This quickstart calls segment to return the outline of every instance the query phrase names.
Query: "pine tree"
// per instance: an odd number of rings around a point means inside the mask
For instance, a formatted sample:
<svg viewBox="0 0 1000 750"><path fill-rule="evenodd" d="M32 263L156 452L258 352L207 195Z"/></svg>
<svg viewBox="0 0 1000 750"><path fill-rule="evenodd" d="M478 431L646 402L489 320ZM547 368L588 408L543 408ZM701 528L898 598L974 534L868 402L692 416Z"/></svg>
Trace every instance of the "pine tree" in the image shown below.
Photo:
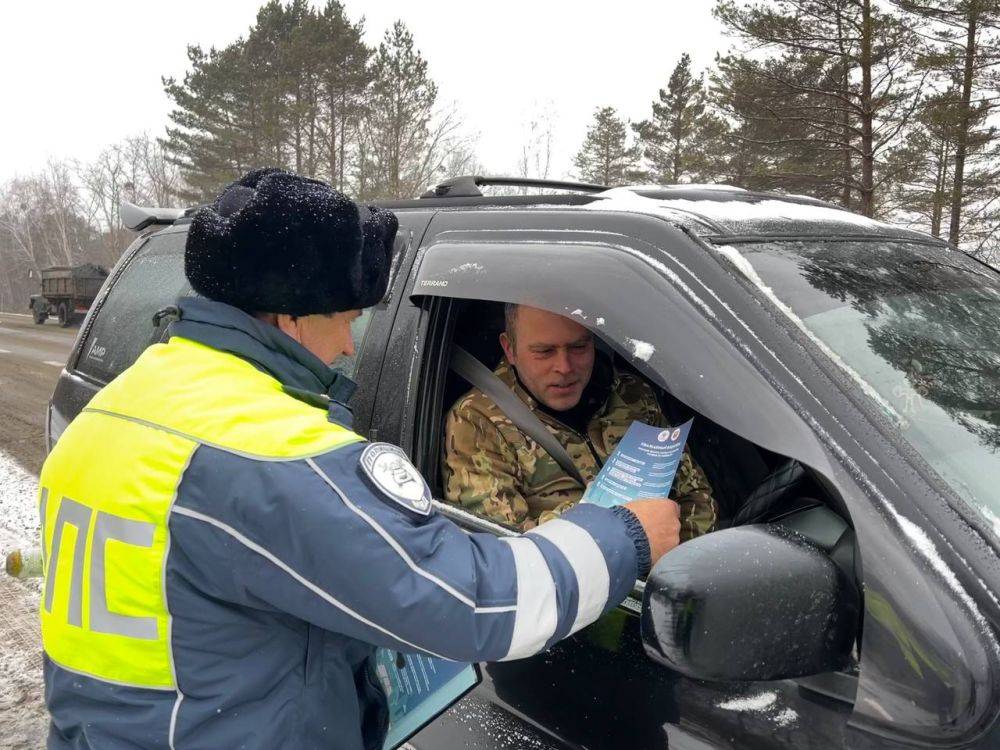
<svg viewBox="0 0 1000 750"><path fill-rule="evenodd" d="M899 220L915 223L935 236L948 238L953 208L957 156L961 133L966 133L966 159L960 206L961 218L959 233L963 248L974 255L993 255L996 248L995 237L1000 219L995 208L997 180L1000 176L1000 144L996 128L987 123L987 107L977 107L967 131L960 112L961 92L960 83L926 97L908 134L905 147L897 153L897 169L893 175Z"/></svg>
<svg viewBox="0 0 1000 750"><path fill-rule="evenodd" d="M179 197L189 201L203 201L217 194L221 187L248 169L261 164L261 155L257 147L256 116L257 103L253 85L243 65L244 52L242 40L222 50L211 49L207 53L197 46L188 46L188 58L192 68L180 82L172 78L163 78L165 92L175 103L162 145L179 168L186 188L179 190Z"/></svg>
<svg viewBox="0 0 1000 750"><path fill-rule="evenodd" d="M602 107L595 111L593 123L589 128L584 142L574 160L580 178L589 182L610 186L619 186L631 182L636 176L635 168L640 157L640 149L636 146L628 144L628 130L626 122L619 118L613 107Z"/></svg>
<svg viewBox="0 0 1000 750"><path fill-rule="evenodd" d="M362 43L363 26L349 22L340 3L332 0L320 11L313 11L305 0L292 0L288 4L273 0L262 6L247 36L222 49L206 52L195 46L188 48L191 68L182 81L164 78L165 91L175 104L163 143L190 188L181 197L200 201L217 194L221 187L253 166L277 166L328 180L345 190L350 170L345 163L355 155L349 143L362 115L361 99L371 77L367 67L371 51Z"/></svg>
<svg viewBox="0 0 1000 750"><path fill-rule="evenodd" d="M712 76L714 104L733 124L721 137L723 144L716 168L725 182L749 189L784 191L809 195L850 207L852 191L856 183L854 152L846 138L843 144L831 142L830 132L815 132L805 127L789 107L789 88L794 87L799 93L794 100L794 110L827 112L834 118L836 110L830 111L828 97L818 93L835 85L822 65L812 64L807 55L789 55L757 61L737 54L719 58ZM834 119L826 130L838 128Z"/></svg>
<svg viewBox="0 0 1000 750"><path fill-rule="evenodd" d="M247 169L264 166L281 167L326 180L343 190L366 198L411 196L446 169L447 150L454 145L469 149L455 137L460 121L454 112L436 116L437 88L411 34L399 21L387 32L376 56L363 42L363 22L351 23L338 0L329 0L321 10L313 10L307 0L271 0L262 6L248 34L222 50L189 48L191 68L181 81L164 78L165 89L174 104L163 145L180 170L187 186L180 196L188 200L206 200Z"/></svg>
<svg viewBox="0 0 1000 750"><path fill-rule="evenodd" d="M322 123L319 130L325 146L326 167L323 173L330 182L342 190L348 189L349 168L347 159L352 158L355 141L354 136L359 130L358 126L364 114L364 95L373 80L369 62L373 51L363 43L363 20L353 24L346 16L342 4L336 0L329 0L316 19L316 36L320 40L315 55L319 62L319 93L322 103Z"/></svg>
<svg viewBox="0 0 1000 750"><path fill-rule="evenodd" d="M286 9L287 25L282 31L280 46L281 71L287 96L285 129L291 153L289 161L297 173L318 176L319 80L320 58L317 54L323 42L318 25L316 14L311 11L305 0L294 0Z"/></svg>
<svg viewBox="0 0 1000 750"><path fill-rule="evenodd" d="M413 195L428 181L436 169L431 152L435 147L431 126L438 88L429 75L427 62L415 47L413 36L400 20L386 33L375 54L372 65L373 82L367 95L364 124L360 135L363 152L359 169L358 194L364 198L377 196L399 198Z"/></svg>
<svg viewBox="0 0 1000 750"><path fill-rule="evenodd" d="M955 150L955 129L950 111L955 92L948 91L927 97L907 135L905 145L893 156L895 208L901 219L916 218L915 222L928 228L934 237L940 237L946 223Z"/></svg>
<svg viewBox="0 0 1000 750"><path fill-rule="evenodd" d="M714 13L730 31L740 36L753 50L770 49L775 55L762 61L758 53L728 57L723 64L748 69L761 95L751 102L747 91L730 90L728 96L744 100L741 106L763 125L792 125L793 132L762 138L754 145L791 155L798 148L812 149L823 158L820 167L828 166L827 157L840 157L838 177L842 205L852 206L857 195L857 208L866 215L875 215L879 208L879 192L887 177L879 172L893 150L900 145L902 134L918 103L921 80L911 74L916 38L898 17L873 0L774 0L766 4L748 5L741 0L718 0Z"/></svg>
<svg viewBox="0 0 1000 750"><path fill-rule="evenodd" d="M985 186L992 190L996 174L994 167L996 132L989 124L989 117L996 105L1000 79L996 68L1000 63L1000 4L995 0L898 0L896 4L918 23L921 36L929 42L922 60L923 65L943 78L948 86L948 92L935 100L936 116L950 125L954 148L949 188L948 240L957 246L963 238L963 215L966 208L990 199L981 190Z"/></svg>
<svg viewBox="0 0 1000 750"><path fill-rule="evenodd" d="M713 162L712 154L725 131L725 124L709 111L706 88L702 77L692 74L690 54L684 53L670 76L666 90L660 88L657 100L652 101L652 117L632 125L639 138L639 146L648 169L646 176L649 181L664 184L678 183L683 179L690 181L706 181L715 177L717 166Z"/></svg>

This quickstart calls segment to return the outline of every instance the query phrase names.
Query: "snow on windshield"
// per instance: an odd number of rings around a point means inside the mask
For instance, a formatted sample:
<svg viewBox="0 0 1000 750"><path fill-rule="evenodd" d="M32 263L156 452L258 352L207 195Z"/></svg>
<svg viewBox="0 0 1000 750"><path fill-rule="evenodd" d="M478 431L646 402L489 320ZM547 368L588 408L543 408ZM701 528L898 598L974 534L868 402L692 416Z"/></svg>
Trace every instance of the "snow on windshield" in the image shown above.
<svg viewBox="0 0 1000 750"><path fill-rule="evenodd" d="M984 515L991 524L997 537L1000 538L1000 518L989 509L984 507L982 511Z"/></svg>
<svg viewBox="0 0 1000 750"><path fill-rule="evenodd" d="M733 245L715 245L714 249L730 262L774 304L807 336L870 397L881 406L885 413L899 423L903 423L903 418L894 407L820 338L800 318L774 291L769 285L765 283L752 265Z"/></svg>
<svg viewBox="0 0 1000 750"><path fill-rule="evenodd" d="M989 506L993 510L983 518L1000 533L995 517L1000 510L1000 498L993 479L1000 470L1000 429L997 425L996 380L998 353L993 322L1000 307L1000 281L957 254L947 255L941 249L899 241L827 242L814 241L766 242L714 248L734 265L874 401L895 418L900 436L909 442L969 506L980 512ZM945 561L932 536L898 511L880 491L878 495L902 532L969 609L983 628L987 624L971 596Z"/></svg>

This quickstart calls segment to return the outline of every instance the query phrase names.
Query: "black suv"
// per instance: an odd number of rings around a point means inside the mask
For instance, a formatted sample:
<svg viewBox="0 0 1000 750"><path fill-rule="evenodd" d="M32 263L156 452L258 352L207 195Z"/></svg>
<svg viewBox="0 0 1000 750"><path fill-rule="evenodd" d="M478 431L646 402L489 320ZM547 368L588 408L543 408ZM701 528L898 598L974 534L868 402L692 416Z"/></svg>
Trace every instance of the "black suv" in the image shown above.
<svg viewBox="0 0 1000 750"><path fill-rule="evenodd" d="M353 401L357 432L405 448L439 496L443 414L470 385L448 367L453 346L460 345L492 368L500 359L501 302L526 303L573 317L596 334L616 360L652 382L672 419L695 417L689 445L711 480L722 510L721 530L677 547L615 612L535 658L483 666L484 683L411 741L416 748L864 748L999 748L1000 614L1000 273L928 236L875 222L812 199L710 186L605 189L586 185L541 185L579 191L508 197L482 196L483 178L460 178L439 186L418 200L384 203L399 216L398 244L388 296L356 323L357 359L340 363L361 385ZM130 209L126 222L147 232L126 251L88 315L48 409L49 441L53 441L94 394L162 336L170 317L159 312L189 290L181 269L191 211ZM437 509L467 528L505 535L509 530L440 502Z"/></svg>

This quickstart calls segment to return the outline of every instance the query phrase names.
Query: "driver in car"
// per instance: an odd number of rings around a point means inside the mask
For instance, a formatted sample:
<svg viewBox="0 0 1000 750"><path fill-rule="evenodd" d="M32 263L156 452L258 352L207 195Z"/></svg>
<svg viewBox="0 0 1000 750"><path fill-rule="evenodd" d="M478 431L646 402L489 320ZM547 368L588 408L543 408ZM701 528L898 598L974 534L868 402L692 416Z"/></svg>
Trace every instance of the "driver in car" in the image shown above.
<svg viewBox="0 0 1000 750"><path fill-rule="evenodd" d="M534 307L508 304L505 310L505 330L499 337L505 357L494 372L534 413L564 447L589 485L635 419L656 426L669 426L651 387L637 376L616 370L608 356L597 352L592 334L575 320ZM443 471L446 499L495 522L523 531L549 520L581 500L585 487L572 477L545 450L517 427L491 398L476 387L457 400L446 417ZM717 521L717 509L708 480L686 447L668 498L680 506L681 542L711 531Z"/></svg>

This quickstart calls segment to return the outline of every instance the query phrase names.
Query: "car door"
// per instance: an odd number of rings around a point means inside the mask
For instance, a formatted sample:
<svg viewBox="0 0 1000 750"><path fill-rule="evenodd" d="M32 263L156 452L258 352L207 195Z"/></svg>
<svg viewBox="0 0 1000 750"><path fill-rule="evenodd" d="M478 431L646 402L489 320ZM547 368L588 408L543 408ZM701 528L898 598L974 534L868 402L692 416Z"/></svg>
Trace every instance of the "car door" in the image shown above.
<svg viewBox="0 0 1000 750"><path fill-rule="evenodd" d="M947 497L926 465L905 448L855 379L789 315L731 245L747 239L718 235L706 241L657 217L592 210L529 212L446 212L430 225L408 288L415 297L400 307L387 360L399 365L384 375L375 416L387 439L399 442L432 471L436 405L429 406L446 365L448 299L523 301L579 318L609 342L623 358L697 412L758 445L806 464L826 489L831 506L854 527L857 539L855 573L864 595L864 614L855 662L842 671L764 683L704 682L652 667L639 649L633 601L602 622L544 654L517 664L487 666L487 682L469 701L431 728L418 746L506 747L514 729L495 736L483 729L483 718L540 732L556 746L863 748L949 746L992 747L997 732L998 658L996 631L999 614L996 551ZM439 509L473 528L489 526L443 505ZM817 233L816 240L841 242Z"/></svg>
<svg viewBox="0 0 1000 750"><path fill-rule="evenodd" d="M652 279L661 263L652 244L634 235L654 234L658 243L693 250L690 240L661 222L649 224L627 217L574 213L549 215L504 213L502 224L479 232L475 225L496 220L490 215L462 216L455 212L434 221L427 233L421 261L410 279L411 300L400 308L393 335L407 342L408 363L383 376L375 416L382 438L399 442L425 463L429 430L440 404L421 415L422 378L433 381L445 358L448 302L457 298L526 302L574 317L591 328L641 372L719 423L771 425L760 433L769 450L801 457L833 474L828 456L785 400L698 304ZM505 747L511 730L494 739L465 717L491 709L494 722L520 720L559 747L799 747L805 725L813 739L809 747L840 747L857 680L850 672L805 679L752 684L712 684L691 680L652 663L643 652L639 630L640 599L632 597L613 613L542 655L516 662L487 665L485 683L474 696L415 740L414 746ZM646 324L654 310L673 324L670 332L650 333ZM442 511L474 527L487 528L443 506ZM387 362L403 355L391 345ZM741 398L721 398L737 392Z"/></svg>

